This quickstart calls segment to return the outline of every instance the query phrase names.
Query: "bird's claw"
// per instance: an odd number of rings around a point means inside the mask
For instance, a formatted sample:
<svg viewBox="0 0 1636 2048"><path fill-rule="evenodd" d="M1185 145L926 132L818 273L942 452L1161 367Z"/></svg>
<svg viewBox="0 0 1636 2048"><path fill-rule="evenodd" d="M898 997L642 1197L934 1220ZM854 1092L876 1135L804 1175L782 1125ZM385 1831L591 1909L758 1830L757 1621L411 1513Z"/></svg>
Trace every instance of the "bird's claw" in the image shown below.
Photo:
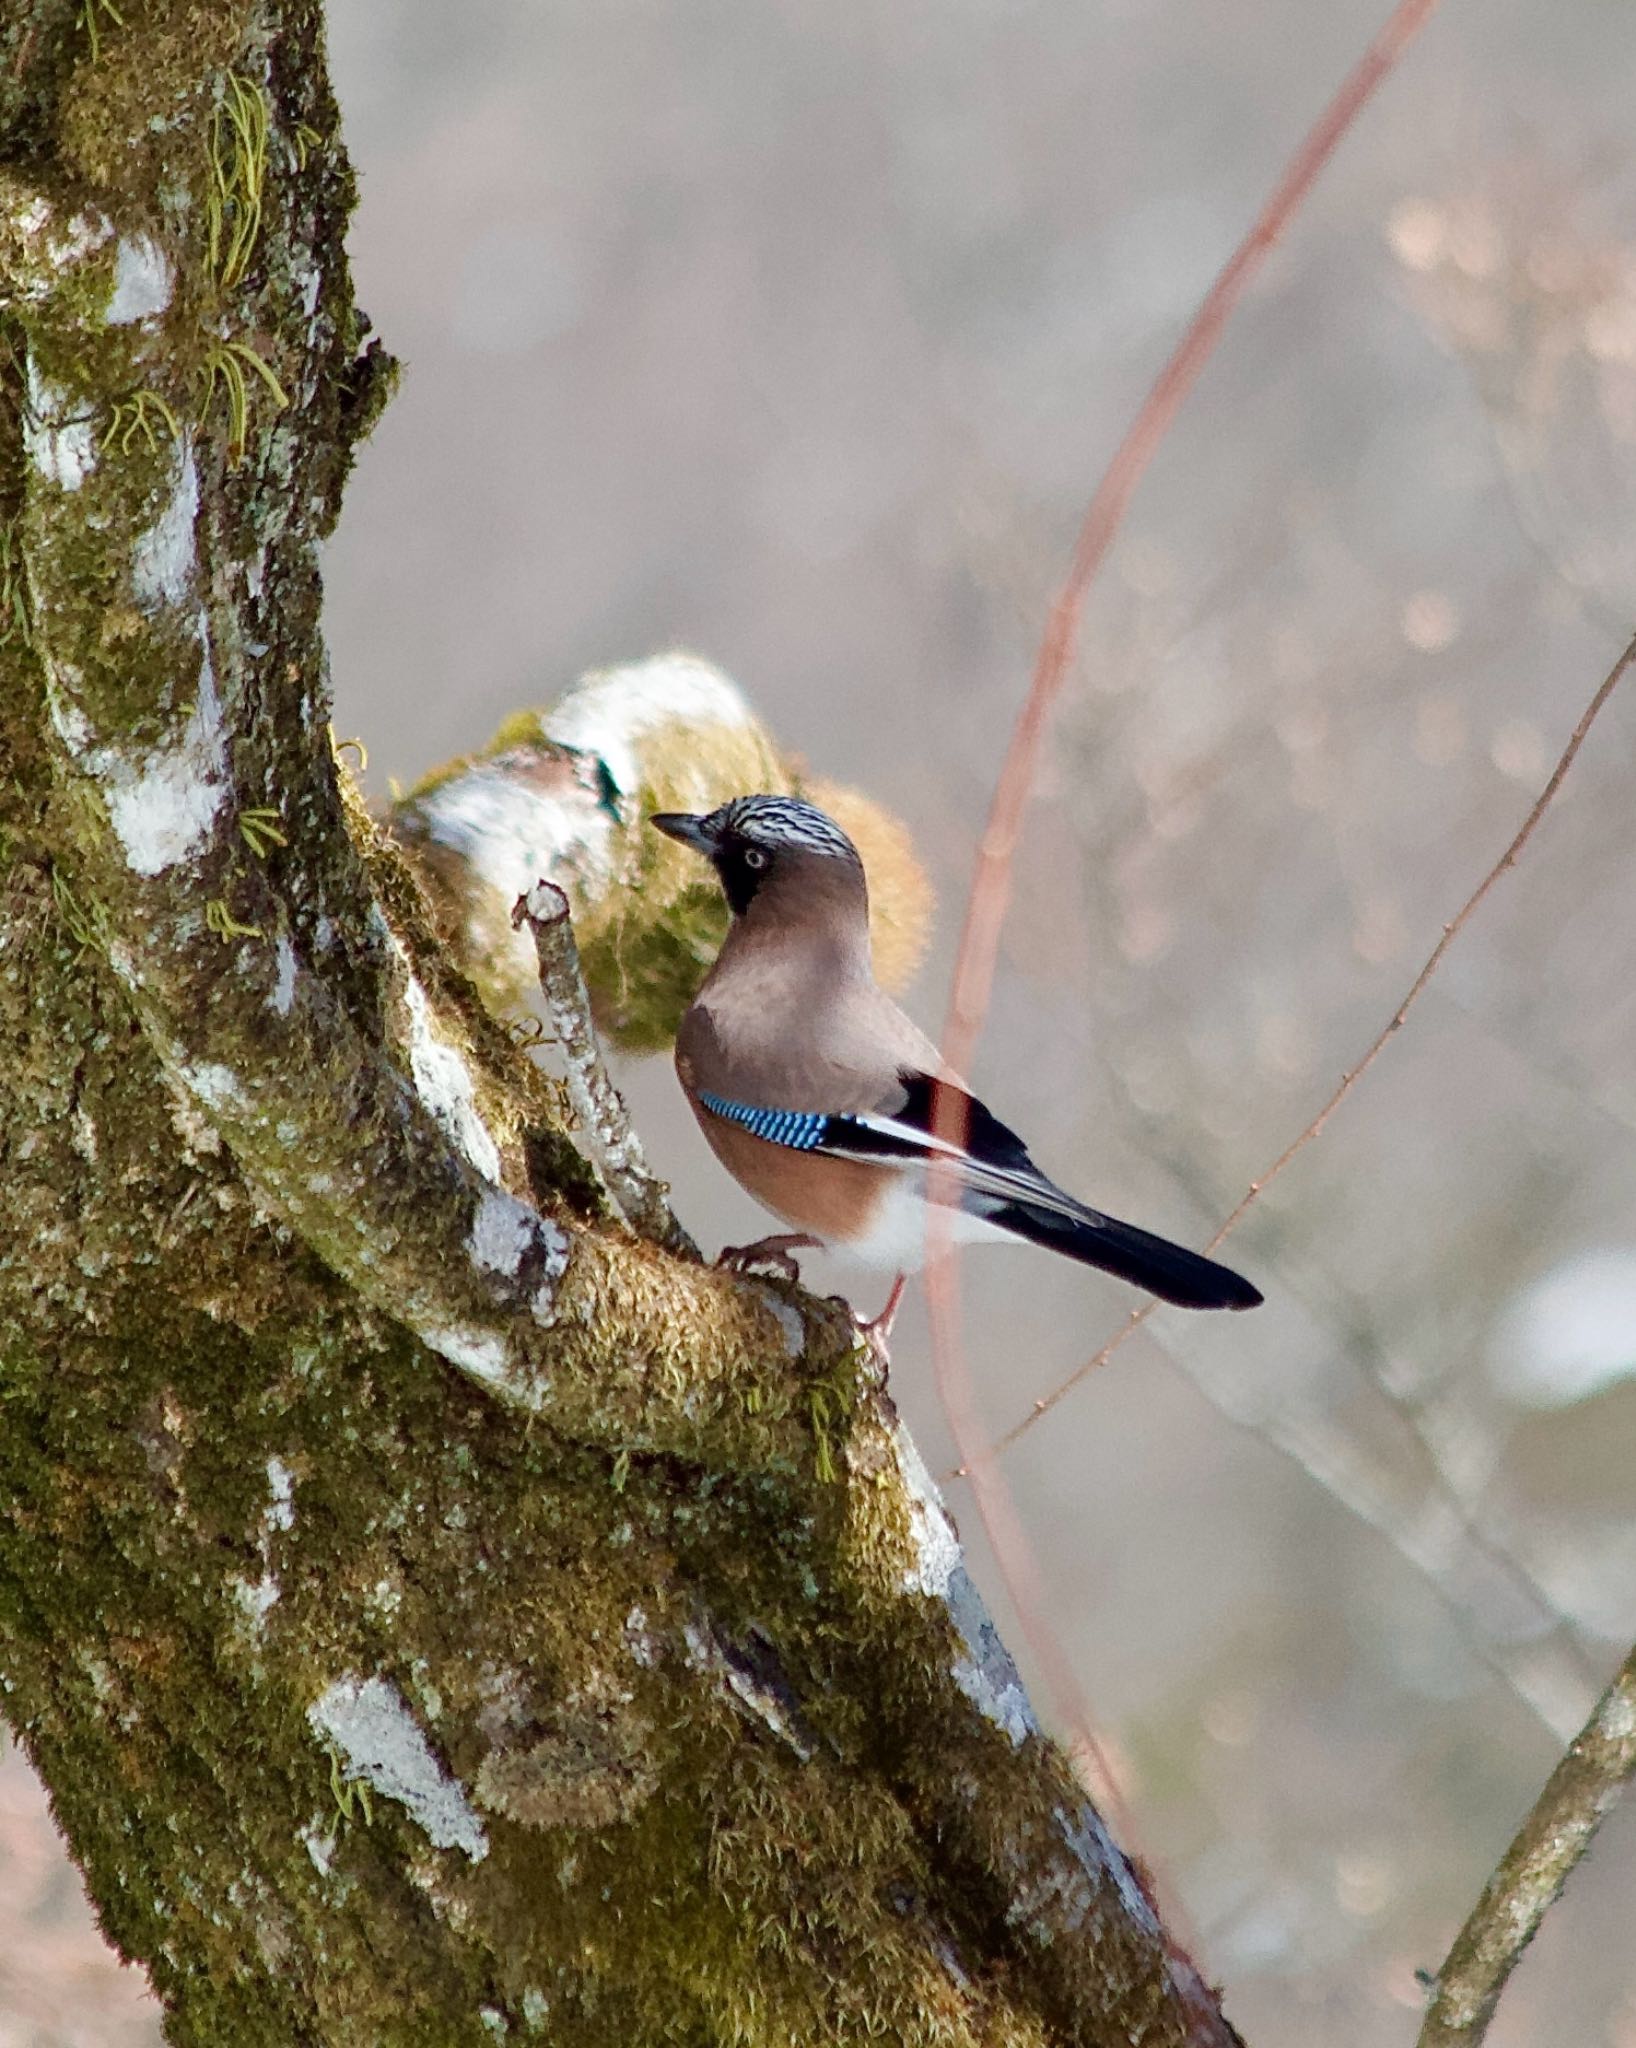
<svg viewBox="0 0 1636 2048"><path fill-rule="evenodd" d="M890 1367L889 1330L881 1327L880 1319L864 1319L853 1311L853 1320L856 1331L884 1383Z"/></svg>
<svg viewBox="0 0 1636 2048"><path fill-rule="evenodd" d="M865 1319L852 1310L854 1324L884 1378L890 1365L889 1341L894 1321L905 1287L905 1275L898 1274L887 1303L877 1316Z"/></svg>
<svg viewBox="0 0 1636 2048"><path fill-rule="evenodd" d="M790 1283L800 1283L799 1265L792 1254L795 1249L818 1248L819 1240L803 1233L771 1236L744 1246L723 1248L716 1262L718 1268L746 1275L758 1268L770 1268Z"/></svg>
<svg viewBox="0 0 1636 2048"><path fill-rule="evenodd" d="M715 1264L723 1270L747 1275L757 1270L771 1270L789 1282L798 1283L801 1278L798 1263L792 1254L778 1250L766 1251L755 1245L740 1247L724 1247Z"/></svg>

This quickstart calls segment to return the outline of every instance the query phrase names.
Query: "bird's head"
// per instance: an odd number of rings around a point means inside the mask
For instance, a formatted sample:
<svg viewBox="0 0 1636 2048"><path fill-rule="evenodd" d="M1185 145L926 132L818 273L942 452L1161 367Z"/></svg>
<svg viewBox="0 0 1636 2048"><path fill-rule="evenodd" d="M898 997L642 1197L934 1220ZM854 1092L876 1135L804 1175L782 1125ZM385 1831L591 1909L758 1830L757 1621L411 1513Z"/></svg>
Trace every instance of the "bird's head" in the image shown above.
<svg viewBox="0 0 1636 2048"><path fill-rule="evenodd" d="M703 854L714 865L732 911L741 918L764 890L825 896L838 887L865 900L862 862L852 841L832 819L815 806L799 799L774 795L749 795L733 799L707 814L659 813L649 819L658 830Z"/></svg>

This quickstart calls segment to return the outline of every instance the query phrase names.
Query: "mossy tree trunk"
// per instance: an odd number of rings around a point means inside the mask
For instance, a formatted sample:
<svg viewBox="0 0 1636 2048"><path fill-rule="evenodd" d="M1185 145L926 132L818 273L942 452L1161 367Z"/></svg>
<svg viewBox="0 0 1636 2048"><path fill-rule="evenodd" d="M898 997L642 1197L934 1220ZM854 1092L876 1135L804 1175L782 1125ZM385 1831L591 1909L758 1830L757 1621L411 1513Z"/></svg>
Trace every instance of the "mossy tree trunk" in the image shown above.
<svg viewBox="0 0 1636 2048"><path fill-rule="evenodd" d="M1226 2043L1233 2035L1032 1718L915 1456L835 1312L792 1291L729 1279L622 1227L570 1142L557 1098L440 946L409 868L368 823L331 748L315 552L390 372L359 331L342 245L352 191L324 69L320 9L300 0L9 0L0 29L0 1654L4 1711L40 1770L111 1939L150 1971L177 2042L789 2042Z"/></svg>

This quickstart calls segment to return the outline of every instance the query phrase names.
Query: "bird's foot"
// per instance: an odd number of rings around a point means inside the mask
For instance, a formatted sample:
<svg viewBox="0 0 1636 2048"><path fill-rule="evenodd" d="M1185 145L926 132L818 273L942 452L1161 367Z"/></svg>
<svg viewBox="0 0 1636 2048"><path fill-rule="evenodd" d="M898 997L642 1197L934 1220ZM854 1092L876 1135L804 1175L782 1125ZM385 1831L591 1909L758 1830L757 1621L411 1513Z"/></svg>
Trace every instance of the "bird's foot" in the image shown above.
<svg viewBox="0 0 1636 2048"><path fill-rule="evenodd" d="M796 1250L807 1248L821 1248L822 1240L805 1233L774 1234L745 1246L723 1248L716 1262L719 1268L745 1274L757 1267L771 1267L786 1280L799 1283L800 1274L797 1262L791 1254Z"/></svg>
<svg viewBox="0 0 1636 2048"><path fill-rule="evenodd" d="M854 1310L854 1320L859 1333L884 1374L890 1362L889 1341L896 1314L906 1287L906 1276L900 1273L896 1277L885 1307L872 1319L859 1318Z"/></svg>

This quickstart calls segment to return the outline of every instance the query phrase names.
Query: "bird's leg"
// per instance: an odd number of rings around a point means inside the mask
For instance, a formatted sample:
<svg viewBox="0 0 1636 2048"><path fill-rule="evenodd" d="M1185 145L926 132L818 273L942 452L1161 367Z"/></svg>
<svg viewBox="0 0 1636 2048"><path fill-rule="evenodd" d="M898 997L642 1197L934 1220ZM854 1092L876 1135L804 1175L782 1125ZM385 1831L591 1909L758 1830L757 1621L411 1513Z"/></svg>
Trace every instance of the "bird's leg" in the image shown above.
<svg viewBox="0 0 1636 2048"><path fill-rule="evenodd" d="M868 1320L855 1317L858 1329L871 1351L880 1361L883 1366L889 1362L888 1344L894 1320L906 1286L906 1274L900 1273L896 1276L885 1306L875 1318Z"/></svg>
<svg viewBox="0 0 1636 2048"><path fill-rule="evenodd" d="M805 1248L822 1248L822 1240L806 1233L774 1234L745 1246L723 1248L716 1262L718 1267L737 1272L747 1272L757 1265L771 1265L785 1279L798 1283L800 1277L799 1268L791 1252Z"/></svg>

